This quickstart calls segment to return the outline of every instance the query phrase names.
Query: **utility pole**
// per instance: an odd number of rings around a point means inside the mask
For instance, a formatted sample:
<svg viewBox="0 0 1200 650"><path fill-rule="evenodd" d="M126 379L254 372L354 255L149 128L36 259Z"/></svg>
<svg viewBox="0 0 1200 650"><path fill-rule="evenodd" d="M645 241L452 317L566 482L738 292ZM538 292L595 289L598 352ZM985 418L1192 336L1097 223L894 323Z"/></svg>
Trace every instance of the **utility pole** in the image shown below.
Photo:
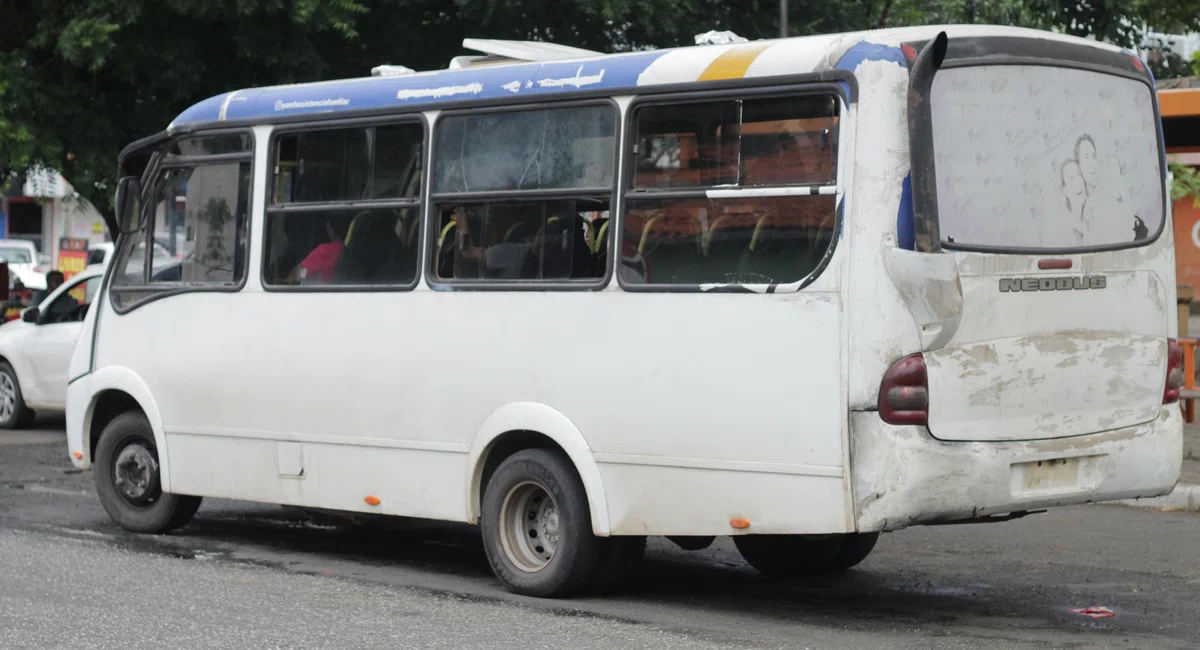
<svg viewBox="0 0 1200 650"><path fill-rule="evenodd" d="M788 27L788 0L780 0L780 38L786 38L789 36Z"/></svg>

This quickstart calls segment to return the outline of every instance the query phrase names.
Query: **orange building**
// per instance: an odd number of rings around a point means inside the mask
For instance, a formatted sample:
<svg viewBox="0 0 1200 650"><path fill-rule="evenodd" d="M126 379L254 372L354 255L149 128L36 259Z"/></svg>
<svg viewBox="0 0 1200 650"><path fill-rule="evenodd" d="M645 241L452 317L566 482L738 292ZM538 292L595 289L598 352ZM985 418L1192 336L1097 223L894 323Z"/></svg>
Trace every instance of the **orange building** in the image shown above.
<svg viewBox="0 0 1200 650"><path fill-rule="evenodd" d="M1164 138L1169 161L1200 167L1200 77L1187 79L1165 81L1160 84L1158 93L1163 126ZM1174 230L1177 266L1177 284L1190 286L1194 290L1200 290L1200 208L1195 205L1197 197L1185 197L1174 202Z"/></svg>

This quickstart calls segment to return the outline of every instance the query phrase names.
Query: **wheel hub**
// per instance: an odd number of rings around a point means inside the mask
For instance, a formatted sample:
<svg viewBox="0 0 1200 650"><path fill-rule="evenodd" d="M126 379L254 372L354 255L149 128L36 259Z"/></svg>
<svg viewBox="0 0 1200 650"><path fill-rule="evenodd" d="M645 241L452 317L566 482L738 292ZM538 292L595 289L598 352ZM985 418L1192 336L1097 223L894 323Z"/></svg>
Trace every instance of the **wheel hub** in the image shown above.
<svg viewBox="0 0 1200 650"><path fill-rule="evenodd" d="M552 494L540 483L526 482L513 487L506 496L501 508L500 521L500 535L503 549L509 561L521 571L536 572L546 567L554 557L560 537L560 518L557 504Z"/></svg>
<svg viewBox="0 0 1200 650"><path fill-rule="evenodd" d="M0 373L0 420L7 420L12 417L15 411L16 401L16 389L14 381L10 375L6 373Z"/></svg>
<svg viewBox="0 0 1200 650"><path fill-rule="evenodd" d="M158 464L151 451L140 443L132 443L121 450L114 463L114 483L120 493L130 502L136 505L146 505L157 497L159 491L158 476Z"/></svg>

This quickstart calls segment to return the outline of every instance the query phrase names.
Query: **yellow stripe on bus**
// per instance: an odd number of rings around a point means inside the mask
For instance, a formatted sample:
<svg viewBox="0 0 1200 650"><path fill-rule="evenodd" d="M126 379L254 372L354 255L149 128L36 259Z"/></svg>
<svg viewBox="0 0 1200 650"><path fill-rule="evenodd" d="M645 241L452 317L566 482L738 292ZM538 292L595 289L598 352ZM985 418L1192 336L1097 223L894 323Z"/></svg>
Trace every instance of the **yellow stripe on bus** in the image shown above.
<svg viewBox="0 0 1200 650"><path fill-rule="evenodd" d="M698 81L720 80L742 78L755 59L772 44L770 43L753 43L737 45L717 57L698 77Z"/></svg>

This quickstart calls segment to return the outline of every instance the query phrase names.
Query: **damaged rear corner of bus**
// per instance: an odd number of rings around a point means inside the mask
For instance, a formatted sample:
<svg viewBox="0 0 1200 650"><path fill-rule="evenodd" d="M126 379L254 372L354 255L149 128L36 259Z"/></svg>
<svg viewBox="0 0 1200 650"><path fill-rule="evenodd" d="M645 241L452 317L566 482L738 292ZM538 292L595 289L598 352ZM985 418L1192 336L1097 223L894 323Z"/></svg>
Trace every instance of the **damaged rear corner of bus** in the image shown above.
<svg viewBox="0 0 1200 650"><path fill-rule="evenodd" d="M1153 81L1143 62L1118 48L1054 36L948 36L944 33L925 43L903 43L908 60L908 93L890 109L864 92L861 111L903 111L910 148L904 155L877 155L880 171L858 177L905 183L887 192L899 209L886 216L860 199L856 237L869 229L881 234L860 236L852 304L872 307L851 319L850 451L854 511L859 532L894 530L913 525L1002 521L1056 506L1158 496L1171 492L1180 476L1183 422L1178 402L1182 378L1175 311L1175 265L1163 146Z"/></svg>

